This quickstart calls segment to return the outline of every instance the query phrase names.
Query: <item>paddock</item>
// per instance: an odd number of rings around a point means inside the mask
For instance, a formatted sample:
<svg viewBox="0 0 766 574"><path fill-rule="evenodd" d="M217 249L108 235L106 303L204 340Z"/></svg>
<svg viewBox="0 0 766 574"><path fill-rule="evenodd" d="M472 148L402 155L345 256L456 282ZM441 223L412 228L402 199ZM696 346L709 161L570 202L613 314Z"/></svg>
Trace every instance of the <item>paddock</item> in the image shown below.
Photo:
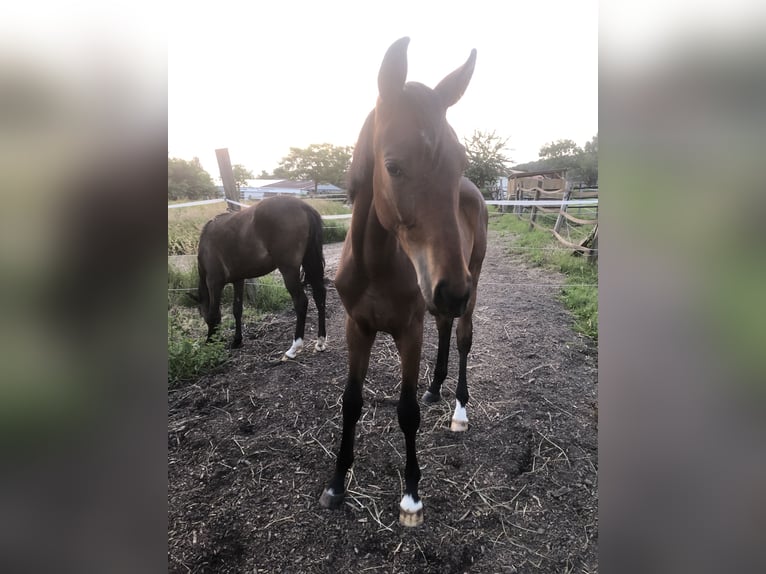
<svg viewBox="0 0 766 574"><path fill-rule="evenodd" d="M319 354L307 349L294 360L279 362L295 323L290 309L245 326L243 348L232 352L232 360L219 372L176 386L169 391L168 472L169 535L168 566L170 572L596 572L598 550L597 459L597 343L572 331L573 318L557 298L561 275L531 266L507 251L508 238L491 231L474 318L474 340L469 363L471 421L467 433L449 432L456 379L449 376L442 390L449 400L423 409L417 441L427 521L413 530L398 525L398 503L402 493L404 442L396 417L400 375L397 352L390 336L380 334L373 347L370 370L363 390L364 409L357 428L356 463L349 474L348 495L340 511L323 510L317 502L331 471L342 426L341 401L347 371L343 308L333 288L327 294L328 350ZM427 316L418 395L431 380L437 342L434 320ZM334 277L341 244L325 245L328 278ZM457 373L457 354L452 347L450 374ZM316 324L309 323L307 337L315 339Z"/></svg>

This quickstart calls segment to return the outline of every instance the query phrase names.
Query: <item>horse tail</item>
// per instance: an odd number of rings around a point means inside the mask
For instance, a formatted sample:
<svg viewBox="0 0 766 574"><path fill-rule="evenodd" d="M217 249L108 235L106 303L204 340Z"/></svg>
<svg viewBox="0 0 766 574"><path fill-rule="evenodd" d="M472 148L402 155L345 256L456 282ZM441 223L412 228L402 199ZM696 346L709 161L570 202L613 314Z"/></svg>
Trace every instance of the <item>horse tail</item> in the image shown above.
<svg viewBox="0 0 766 574"><path fill-rule="evenodd" d="M306 203L306 212L309 218L309 233L308 242L302 263L302 275L301 279L304 285L310 284L314 290L324 283L325 260L323 253L323 228L322 219L319 213Z"/></svg>
<svg viewBox="0 0 766 574"><path fill-rule="evenodd" d="M211 224L212 220L206 222L202 229L198 246L198 250L197 265L199 278L197 296L197 302L201 305L201 309L208 309L210 299L207 284L207 273L204 262L205 258L206 245L208 241L206 238L207 227Z"/></svg>

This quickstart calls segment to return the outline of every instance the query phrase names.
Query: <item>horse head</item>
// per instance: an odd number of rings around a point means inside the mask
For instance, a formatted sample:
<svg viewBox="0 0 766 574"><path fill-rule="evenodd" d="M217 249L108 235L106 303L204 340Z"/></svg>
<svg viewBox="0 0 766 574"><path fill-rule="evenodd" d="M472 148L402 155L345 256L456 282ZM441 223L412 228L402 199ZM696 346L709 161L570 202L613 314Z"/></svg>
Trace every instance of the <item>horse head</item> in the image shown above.
<svg viewBox="0 0 766 574"><path fill-rule="evenodd" d="M446 119L446 110L461 98L472 76L475 64L476 50L472 50L467 62L448 75L433 89L417 82L407 82L407 46L410 39L405 37L394 43L384 57L378 76L379 97L374 111L371 152L373 163L373 203L378 218L385 229L394 234L416 271L419 287L429 311L457 317L463 313L473 288L459 223L459 190L467 159L465 151Z"/></svg>

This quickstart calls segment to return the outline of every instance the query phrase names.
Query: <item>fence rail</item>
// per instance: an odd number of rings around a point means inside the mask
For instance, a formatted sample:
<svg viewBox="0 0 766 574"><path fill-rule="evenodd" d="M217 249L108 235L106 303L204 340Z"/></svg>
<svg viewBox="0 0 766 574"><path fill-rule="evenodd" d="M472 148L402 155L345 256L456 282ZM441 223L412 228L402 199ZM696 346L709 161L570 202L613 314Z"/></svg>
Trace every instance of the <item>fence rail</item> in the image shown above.
<svg viewBox="0 0 766 574"><path fill-rule="evenodd" d="M503 213L506 206L512 206L514 215L521 219L526 219L525 214L529 214L529 227L549 232L564 246L584 255L588 258L593 260L597 259L598 231L598 191L593 189L581 190L573 190L567 181L564 188L559 190L545 190L537 186L526 188L518 187L515 194L517 199L505 201L488 201L487 204L501 206ZM561 232L564 226L570 227L593 226L592 231L579 241L573 241L569 238L564 237ZM575 215L568 213L569 207L592 208L594 218L588 219L581 217L582 213ZM541 224L538 220L539 214L546 215L557 215L556 220L552 228ZM547 196L556 195L561 199L539 199L543 193ZM528 194L533 198L527 200ZM559 209L551 209L552 205Z"/></svg>
<svg viewBox="0 0 766 574"><path fill-rule="evenodd" d="M597 191L587 190L587 195L572 199L573 193L584 193L579 190L572 190L567 186L566 190L550 191L537 187L519 190L518 199L508 200L489 200L484 203L488 205L497 206L505 213L505 207L513 207L513 214L523 220L525 212L529 212L530 229L534 228L551 232L556 239L565 247L574 249L589 258L597 259L598 203ZM579 226L594 225L593 231L584 239L578 243L572 242L561 235L561 226L571 224ZM223 202L244 207L249 206L223 197L217 199L205 200L175 204L168 204L168 209L197 206ZM568 211L569 207L586 207L595 208L595 219L586 219L572 215ZM553 228L546 227L537 221L538 214L548 215L557 214L557 218ZM323 220L336 220L351 219L352 214L337 214L333 215L322 215ZM540 199L540 194L559 194L561 199ZM532 192L534 199L526 199L526 192Z"/></svg>

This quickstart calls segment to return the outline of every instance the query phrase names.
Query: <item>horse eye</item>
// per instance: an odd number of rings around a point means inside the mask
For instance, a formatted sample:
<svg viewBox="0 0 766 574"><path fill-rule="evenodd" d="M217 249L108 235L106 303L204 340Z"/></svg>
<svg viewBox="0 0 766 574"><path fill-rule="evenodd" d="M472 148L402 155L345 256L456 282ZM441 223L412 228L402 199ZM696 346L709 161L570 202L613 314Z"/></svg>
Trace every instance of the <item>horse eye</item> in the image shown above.
<svg viewBox="0 0 766 574"><path fill-rule="evenodd" d="M393 177L399 177L402 175L402 171L397 163L391 162L387 162L385 166L389 174Z"/></svg>

